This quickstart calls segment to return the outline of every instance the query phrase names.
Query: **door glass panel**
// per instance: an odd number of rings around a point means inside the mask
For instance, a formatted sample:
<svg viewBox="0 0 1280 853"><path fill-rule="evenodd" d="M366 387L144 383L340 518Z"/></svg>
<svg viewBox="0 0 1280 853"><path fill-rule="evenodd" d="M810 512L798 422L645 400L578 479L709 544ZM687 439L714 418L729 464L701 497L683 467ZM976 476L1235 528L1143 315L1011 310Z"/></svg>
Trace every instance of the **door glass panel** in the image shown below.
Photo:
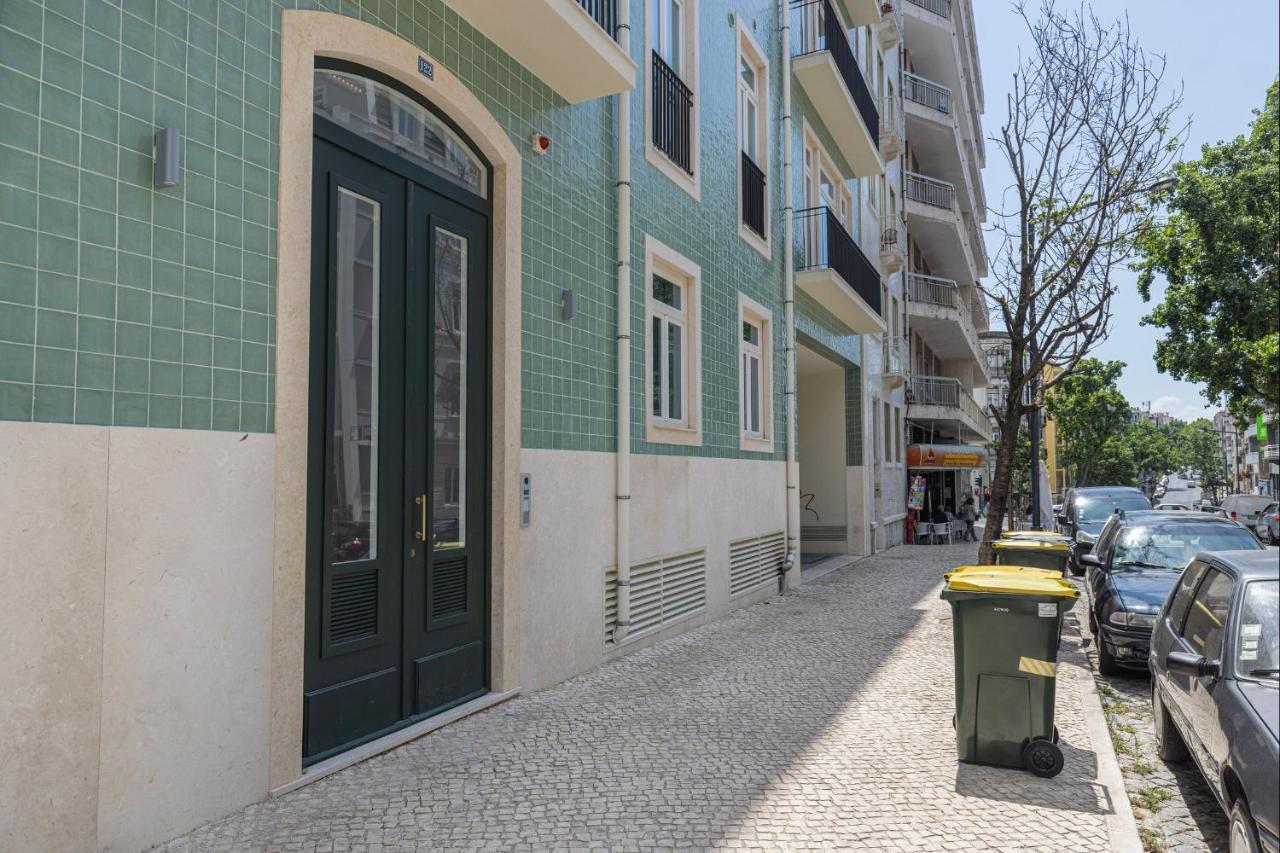
<svg viewBox="0 0 1280 853"><path fill-rule="evenodd" d="M667 354L668 358L667 373L669 386L668 391L669 397L667 417L673 420L678 421L683 419L683 402L682 398L683 384L683 365L682 328L674 323L667 323Z"/></svg>
<svg viewBox="0 0 1280 853"><path fill-rule="evenodd" d="M333 479L330 556L333 562L372 559L377 556L378 436L379 273L380 204L340 187L338 191L334 335L334 372L332 398L333 446Z"/></svg>
<svg viewBox="0 0 1280 853"><path fill-rule="evenodd" d="M465 545L466 423L466 293L467 239L446 230L436 228L434 242L434 345L432 357L434 387L431 504L433 515L432 543L435 549L456 548Z"/></svg>
<svg viewBox="0 0 1280 853"><path fill-rule="evenodd" d="M350 73L317 68L314 75L313 111L382 146L483 197L487 197L487 169L476 153L443 122L423 106L401 93L379 82Z"/></svg>

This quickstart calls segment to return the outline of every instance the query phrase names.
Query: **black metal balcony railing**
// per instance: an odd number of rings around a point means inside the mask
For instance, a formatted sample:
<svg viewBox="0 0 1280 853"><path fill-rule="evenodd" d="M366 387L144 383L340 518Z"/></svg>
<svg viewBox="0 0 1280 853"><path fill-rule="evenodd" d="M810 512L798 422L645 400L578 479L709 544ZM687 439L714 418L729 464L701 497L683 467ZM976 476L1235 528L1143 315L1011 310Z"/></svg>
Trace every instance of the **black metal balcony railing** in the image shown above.
<svg viewBox="0 0 1280 853"><path fill-rule="evenodd" d="M951 0L908 0L913 4L943 17L947 18L951 18Z"/></svg>
<svg viewBox="0 0 1280 853"><path fill-rule="evenodd" d="M912 101L944 114L950 114L950 108L952 101L952 93L949 87L937 84L927 79L904 71L903 76L903 85L904 97Z"/></svg>
<svg viewBox="0 0 1280 853"><path fill-rule="evenodd" d="M905 177L905 194L907 198L933 206L949 210L954 209L954 187L949 183L912 172L908 172Z"/></svg>
<svg viewBox="0 0 1280 853"><path fill-rule="evenodd" d="M741 152L742 182L742 218L744 223L762 238L767 238L765 208L766 178L763 172L746 152Z"/></svg>
<svg viewBox="0 0 1280 853"><path fill-rule="evenodd" d="M685 171L692 174L691 155L691 133L692 91L655 50L652 54L652 141L655 146Z"/></svg>
<svg viewBox="0 0 1280 853"><path fill-rule="evenodd" d="M830 51L838 71L872 139L879 141L879 115L875 101L854 56L843 22L828 0L792 0L793 28L798 41L794 46L793 55L798 56L821 51Z"/></svg>
<svg viewBox="0 0 1280 853"><path fill-rule="evenodd" d="M801 257L796 266L797 271L828 268L837 273L844 281L878 316L882 316L880 276L876 268L866 257L832 210L824 205L797 211L796 226Z"/></svg>
<svg viewBox="0 0 1280 853"><path fill-rule="evenodd" d="M616 39L617 25L617 0L577 0L577 2L600 27L612 38Z"/></svg>

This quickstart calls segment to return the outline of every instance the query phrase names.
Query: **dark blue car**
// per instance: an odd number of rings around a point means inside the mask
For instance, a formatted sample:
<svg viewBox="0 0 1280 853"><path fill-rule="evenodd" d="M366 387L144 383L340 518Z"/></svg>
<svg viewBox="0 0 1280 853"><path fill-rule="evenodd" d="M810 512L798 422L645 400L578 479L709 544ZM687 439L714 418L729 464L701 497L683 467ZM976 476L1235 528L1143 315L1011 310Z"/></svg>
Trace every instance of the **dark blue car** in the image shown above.
<svg viewBox="0 0 1280 853"><path fill-rule="evenodd" d="M1250 532L1234 521L1206 514L1183 512L1114 512L1099 534L1093 553L1080 556L1085 569L1091 628L1097 640L1100 673L1112 676L1124 669L1145 670L1152 629L1158 612L1170 593L1183 569L1197 553L1262 548Z"/></svg>
<svg viewBox="0 0 1280 853"><path fill-rule="evenodd" d="M1152 702L1160 758L1173 763L1192 756L1230 819L1230 851L1280 851L1280 566L1274 550L1251 550L1198 555L1181 575L1175 593L1160 611L1151 642Z"/></svg>

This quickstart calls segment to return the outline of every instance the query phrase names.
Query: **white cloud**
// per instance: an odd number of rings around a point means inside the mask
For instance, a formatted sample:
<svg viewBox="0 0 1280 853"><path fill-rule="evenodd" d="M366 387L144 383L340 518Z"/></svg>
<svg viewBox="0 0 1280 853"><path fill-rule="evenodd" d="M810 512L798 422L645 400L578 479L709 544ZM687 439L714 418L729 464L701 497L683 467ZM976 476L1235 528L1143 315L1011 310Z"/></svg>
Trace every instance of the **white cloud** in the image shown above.
<svg viewBox="0 0 1280 853"><path fill-rule="evenodd" d="M1199 418L1211 418L1215 410L1206 406L1203 397L1188 401L1177 395L1163 395L1150 402L1151 410L1167 412L1177 419L1189 422Z"/></svg>

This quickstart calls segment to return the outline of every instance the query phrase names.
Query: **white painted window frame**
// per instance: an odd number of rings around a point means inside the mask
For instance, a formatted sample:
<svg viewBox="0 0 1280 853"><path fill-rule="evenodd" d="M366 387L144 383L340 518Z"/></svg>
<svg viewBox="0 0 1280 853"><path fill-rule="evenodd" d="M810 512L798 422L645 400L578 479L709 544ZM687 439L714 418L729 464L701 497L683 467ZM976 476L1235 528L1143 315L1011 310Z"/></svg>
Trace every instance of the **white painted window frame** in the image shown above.
<svg viewBox="0 0 1280 853"><path fill-rule="evenodd" d="M682 10L680 67L677 72L692 94L693 100L690 119L690 162L692 174L686 172L652 144L653 92L653 69L652 52L655 46L662 44L661 22L654 20L654 0L643 0L646 37L644 43L644 133L646 161L696 200L700 202L701 192L700 145L700 115L701 99L699 85L699 12L700 0L662 0L661 8L666 9L671 2L678 2Z"/></svg>
<svg viewBox="0 0 1280 853"><path fill-rule="evenodd" d="M770 132L770 67L765 53L743 22L742 16L738 16L734 74L737 97L737 148L743 151L744 115L744 99L748 97L740 69L744 62L754 69L756 77L756 91L752 94L756 108L756 146L759 157L754 159L766 178L764 212L766 235L763 239L743 222L742 211L743 188L741 165L734 162L737 191L737 228L739 236L767 260L771 259L772 239L774 229L771 217Z"/></svg>
<svg viewBox="0 0 1280 853"><path fill-rule="evenodd" d="M644 404L646 441L653 443L692 446L702 446L701 308L701 270L698 265L653 237L646 234L644 247L645 255L644 276L645 298L644 342ZM680 284L683 290L680 316L684 331L684 357L680 379L683 391L684 417L677 421L655 418L653 414L653 398L661 390L654 387L651 367L654 350L661 342L653 340L653 317L673 318L673 309L652 297L652 283L655 275Z"/></svg>
<svg viewBox="0 0 1280 853"><path fill-rule="evenodd" d="M758 302L739 292L738 299L737 349L739 404L739 421L740 449L744 451L770 453L774 451L773 428L773 324L772 313ZM749 354L758 358L760 366L759 398L756 402L759 407L760 430L757 434L748 430L747 421L746 378L744 360ZM753 353L749 344L743 340L742 331L743 325L748 322L760 328L760 341Z"/></svg>

